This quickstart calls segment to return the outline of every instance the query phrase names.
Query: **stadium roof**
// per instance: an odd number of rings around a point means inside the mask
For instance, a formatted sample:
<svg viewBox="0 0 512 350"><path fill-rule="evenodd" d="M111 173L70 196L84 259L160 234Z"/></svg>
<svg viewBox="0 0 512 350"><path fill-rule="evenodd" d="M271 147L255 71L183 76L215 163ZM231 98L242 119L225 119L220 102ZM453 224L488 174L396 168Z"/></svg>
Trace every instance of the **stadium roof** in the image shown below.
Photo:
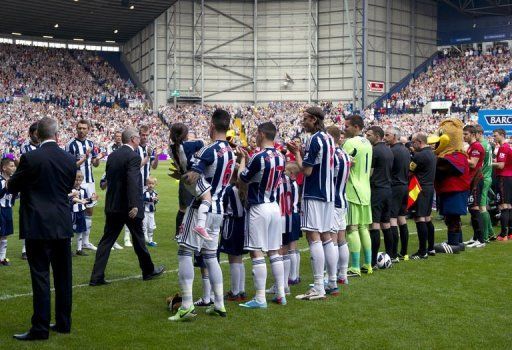
<svg viewBox="0 0 512 350"><path fill-rule="evenodd" d="M23 35L39 37L46 36L52 36L56 39L69 39L80 38L87 41L114 41L122 43L127 41L151 22L173 4L174 0L2 0L0 7L0 33L9 34L15 32Z"/></svg>
<svg viewBox="0 0 512 350"><path fill-rule="evenodd" d="M512 15L512 0L438 0L439 3L445 4L452 8L456 10L460 13L466 16L472 17L491 16L497 16Z"/></svg>

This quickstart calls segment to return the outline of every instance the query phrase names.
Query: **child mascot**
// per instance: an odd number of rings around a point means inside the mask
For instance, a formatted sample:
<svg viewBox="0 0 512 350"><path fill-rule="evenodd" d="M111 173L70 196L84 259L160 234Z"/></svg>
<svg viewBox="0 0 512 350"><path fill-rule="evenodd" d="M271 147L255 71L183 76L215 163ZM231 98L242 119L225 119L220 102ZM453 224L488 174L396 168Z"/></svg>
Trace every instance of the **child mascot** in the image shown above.
<svg viewBox="0 0 512 350"><path fill-rule="evenodd" d="M467 157L463 149L463 125L462 121L456 118L448 118L441 122L437 135L430 136L428 143L434 147L434 151L437 156L435 187L438 198L437 207L440 214L444 216L444 220L447 227L447 242L437 244L433 247L437 253L458 253L464 250L461 223L461 215L467 215L467 205L470 186L470 182L469 165Z"/></svg>

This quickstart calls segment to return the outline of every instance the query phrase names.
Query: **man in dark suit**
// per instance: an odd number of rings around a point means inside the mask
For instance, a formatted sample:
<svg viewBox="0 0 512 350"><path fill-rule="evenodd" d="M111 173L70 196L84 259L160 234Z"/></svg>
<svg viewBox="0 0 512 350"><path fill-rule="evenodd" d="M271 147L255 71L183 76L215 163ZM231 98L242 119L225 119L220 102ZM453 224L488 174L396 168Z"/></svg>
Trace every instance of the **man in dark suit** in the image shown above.
<svg viewBox="0 0 512 350"><path fill-rule="evenodd" d="M27 333L13 335L17 340L31 340L48 339L50 329L62 333L69 333L71 328L72 289L71 238L73 230L68 195L72 190L77 170L75 160L56 144L58 125L56 120L45 117L39 121L37 131L41 143L39 148L21 156L18 168L8 182L8 192L21 194L20 207L20 231L25 239L28 260L32 282L33 296L33 306L32 327ZM50 283L50 264L53 270L55 290L55 310L56 324L50 325L51 306Z"/></svg>
<svg viewBox="0 0 512 350"><path fill-rule="evenodd" d="M104 277L104 273L112 247L116 241L124 225L128 227L132 236L133 246L139 260L139 264L142 271L143 280L149 280L162 274L165 268L162 266L155 268L145 244L142 225L144 214L142 184L142 177L140 171L141 158L134 150L138 149L140 138L137 129L130 127L122 132L123 146L109 155L106 167L106 176L107 190L105 208L106 217L103 237L99 243L94 266L89 285L94 286L108 284Z"/></svg>

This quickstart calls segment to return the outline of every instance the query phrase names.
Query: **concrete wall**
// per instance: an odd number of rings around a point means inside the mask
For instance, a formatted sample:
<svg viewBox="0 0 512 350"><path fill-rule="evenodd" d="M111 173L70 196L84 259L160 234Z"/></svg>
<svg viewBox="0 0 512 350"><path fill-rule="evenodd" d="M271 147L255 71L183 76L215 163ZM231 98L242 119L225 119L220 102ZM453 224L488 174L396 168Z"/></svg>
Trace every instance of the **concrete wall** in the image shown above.
<svg viewBox="0 0 512 350"><path fill-rule="evenodd" d="M204 59L201 63L201 34L200 1L179 0L165 13L124 45L123 50L149 93L154 97L157 105L165 104L172 90L177 89L182 96L200 96L203 91L205 102L220 102L263 103L275 100L333 100L352 101L355 74L352 62L354 43L349 36L349 27L343 1L337 0L301 1L284 0L278 1L258 0L256 9L254 1L237 1L213 0L205 1L204 18ZM436 2L429 0L368 0L367 80L384 81L387 90L436 51ZM361 0L348 0L349 18L356 26L356 60L361 71L362 14ZM286 73L294 80L293 86L283 87ZM380 94L368 93L367 103ZM318 31L312 30L318 17ZM358 89L362 88L362 80L358 78ZM318 94L314 85L318 80ZM354 13L354 1L358 8Z"/></svg>

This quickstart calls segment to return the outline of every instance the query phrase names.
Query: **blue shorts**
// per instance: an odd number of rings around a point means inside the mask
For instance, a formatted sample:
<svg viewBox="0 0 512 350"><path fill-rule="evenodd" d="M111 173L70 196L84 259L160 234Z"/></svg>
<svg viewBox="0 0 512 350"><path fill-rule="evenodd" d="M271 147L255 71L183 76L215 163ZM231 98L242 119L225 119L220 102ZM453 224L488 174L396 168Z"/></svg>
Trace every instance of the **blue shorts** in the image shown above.
<svg viewBox="0 0 512 350"><path fill-rule="evenodd" d="M73 232L76 233L82 233L87 231L86 224L85 215L85 211L80 211L82 212L73 212L72 214Z"/></svg>
<svg viewBox="0 0 512 350"><path fill-rule="evenodd" d="M292 242L299 240L300 236L301 238L302 236L301 226L300 228L301 222L300 213L293 213L292 216L292 228L291 232L283 233L283 245L287 245Z"/></svg>
<svg viewBox="0 0 512 350"><path fill-rule="evenodd" d="M451 192L439 194L439 204L438 202L439 213L444 216L447 215L467 215L467 205L468 201L469 191L464 191L462 192Z"/></svg>
<svg viewBox="0 0 512 350"><path fill-rule="evenodd" d="M225 216L221 230L221 238L219 248L219 252L221 252L230 255L239 256L248 252L244 250L244 237L246 226L245 217L237 217Z"/></svg>
<svg viewBox="0 0 512 350"><path fill-rule="evenodd" d="M1 207L0 210L0 236L8 236L13 234L14 233L13 222L13 216L12 207Z"/></svg>

